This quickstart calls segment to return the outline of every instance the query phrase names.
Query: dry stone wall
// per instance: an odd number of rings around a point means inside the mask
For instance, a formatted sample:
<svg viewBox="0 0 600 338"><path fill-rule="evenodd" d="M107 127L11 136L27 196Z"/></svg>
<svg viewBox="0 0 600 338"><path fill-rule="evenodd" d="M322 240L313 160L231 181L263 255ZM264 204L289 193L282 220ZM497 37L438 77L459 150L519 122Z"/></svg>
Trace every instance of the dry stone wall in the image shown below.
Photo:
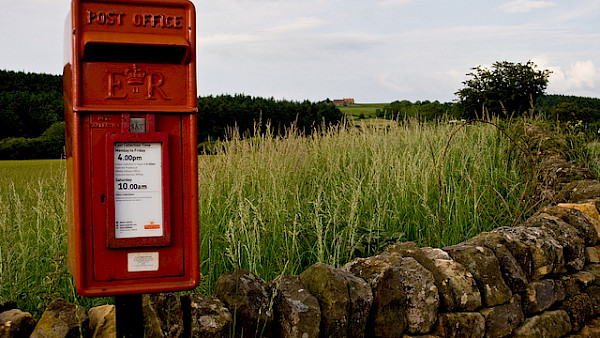
<svg viewBox="0 0 600 338"><path fill-rule="evenodd" d="M556 153L548 152L541 159L538 192L547 205L522 224L514 227L504 227L480 234L462 243L442 248L420 248L411 242L395 243L377 256L354 259L338 269L318 262L298 276L282 276L268 283L249 271L239 270L224 274L217 280L214 295L187 294L180 296L174 293L143 295L146 337L497 337L600 337L600 184L587 169L569 163ZM30 314L18 310L14 302L0 303L0 337L116 337L114 306L108 305L88 311L62 300L55 300L37 322Z"/></svg>

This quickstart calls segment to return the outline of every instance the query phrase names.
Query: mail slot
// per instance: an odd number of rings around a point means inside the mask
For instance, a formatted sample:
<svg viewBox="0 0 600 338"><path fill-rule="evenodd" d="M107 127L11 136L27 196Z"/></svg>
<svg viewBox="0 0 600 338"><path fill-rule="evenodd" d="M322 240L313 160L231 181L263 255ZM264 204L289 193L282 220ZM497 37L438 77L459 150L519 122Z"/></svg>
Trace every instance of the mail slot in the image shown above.
<svg viewBox="0 0 600 338"><path fill-rule="evenodd" d="M100 296L185 290L194 288L199 282L197 171L195 12L193 4L185 0L105 0L97 1L73 0L65 29L65 63L63 77L66 132L68 223L68 254L69 268L74 277L77 291L84 296Z"/></svg>

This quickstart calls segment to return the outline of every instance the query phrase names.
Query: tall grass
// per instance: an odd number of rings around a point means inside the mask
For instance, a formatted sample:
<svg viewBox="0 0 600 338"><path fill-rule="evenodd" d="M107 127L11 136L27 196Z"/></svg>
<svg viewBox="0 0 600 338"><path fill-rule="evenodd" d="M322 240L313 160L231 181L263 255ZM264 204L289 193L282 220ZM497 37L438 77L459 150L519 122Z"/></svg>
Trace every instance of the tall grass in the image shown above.
<svg viewBox="0 0 600 338"><path fill-rule="evenodd" d="M516 161L510 157L510 142L491 125L473 125L464 128L453 137L443 164L439 162L449 136L459 126L446 123L429 124L376 121L360 123L355 126L325 128L309 137L301 137L293 130L283 137L268 135L245 140L235 137L217 147L215 155L200 155L199 160L199 216L202 282L197 291L210 293L219 274L234 268L246 268L269 280L282 273L298 273L318 260L338 267L354 257L375 254L391 243L401 240L413 240L422 245L442 246L457 243L482 231L513 223L522 218L526 206L522 198L529 186L520 176ZM88 307L111 299L84 299L75 295L74 287L66 266L66 236L65 163L57 161L0 161L0 298L16 300L21 308L39 315L52 298L61 297ZM438 179L439 165L443 165L441 203Z"/></svg>
<svg viewBox="0 0 600 338"><path fill-rule="evenodd" d="M72 278L68 272L66 260L66 251L67 235L66 231L65 164L63 160L36 160L32 161L0 161L0 299L14 300L22 308L39 315L48 303L58 297L72 301L90 304L98 301L85 301L75 295Z"/></svg>
<svg viewBox="0 0 600 338"><path fill-rule="evenodd" d="M596 176L596 177L600 177L600 141L594 140L586 144L586 148L589 153L589 157L586 162L586 163L592 170Z"/></svg>
<svg viewBox="0 0 600 338"><path fill-rule="evenodd" d="M422 245L441 246L457 243L485 230L512 224L521 219L527 207L523 199L530 187L520 176L516 163L509 155L509 140L491 125L475 125L464 128L452 140L444 164L438 163L449 136L458 126L449 123L425 124L414 122L399 123L379 121L375 124L367 122L349 128L332 127L305 139L292 131L283 137L264 136L248 140L240 140L236 137L222 144L215 155L201 156L199 160L199 208L202 272L205 276L203 288L210 290L220 273L235 268L247 268L269 280L281 272L298 273L311 264L318 261L338 266L355 257L375 254L385 246L398 240L412 240ZM442 190L440 195L437 175L442 164Z"/></svg>

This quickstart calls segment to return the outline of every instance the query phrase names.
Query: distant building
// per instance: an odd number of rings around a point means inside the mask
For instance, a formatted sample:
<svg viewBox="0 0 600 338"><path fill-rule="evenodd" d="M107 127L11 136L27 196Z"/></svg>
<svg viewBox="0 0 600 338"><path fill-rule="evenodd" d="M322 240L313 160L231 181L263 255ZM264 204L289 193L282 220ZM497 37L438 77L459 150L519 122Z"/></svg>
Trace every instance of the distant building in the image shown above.
<svg viewBox="0 0 600 338"><path fill-rule="evenodd" d="M333 102L336 106L343 106L350 105L355 103L353 98L346 98L342 99L334 99Z"/></svg>

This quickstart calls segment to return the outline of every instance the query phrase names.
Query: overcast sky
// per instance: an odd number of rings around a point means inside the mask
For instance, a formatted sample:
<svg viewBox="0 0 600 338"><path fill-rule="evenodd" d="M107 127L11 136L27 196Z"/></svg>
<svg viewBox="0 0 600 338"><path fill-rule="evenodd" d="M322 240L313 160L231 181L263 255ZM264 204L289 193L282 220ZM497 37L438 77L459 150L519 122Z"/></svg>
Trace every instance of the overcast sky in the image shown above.
<svg viewBox="0 0 600 338"><path fill-rule="evenodd" d="M496 61L526 62L531 59L542 69L553 70L547 92L561 94L600 97L600 0L496 0L450 0L193 0L197 11L198 71L198 95L241 94L292 100L317 100L341 98L355 98L356 102L390 102L396 100L427 100L452 101L472 67L491 64ZM64 20L70 4L69 0L0 0L0 69L55 74L62 73L62 65Z"/></svg>

